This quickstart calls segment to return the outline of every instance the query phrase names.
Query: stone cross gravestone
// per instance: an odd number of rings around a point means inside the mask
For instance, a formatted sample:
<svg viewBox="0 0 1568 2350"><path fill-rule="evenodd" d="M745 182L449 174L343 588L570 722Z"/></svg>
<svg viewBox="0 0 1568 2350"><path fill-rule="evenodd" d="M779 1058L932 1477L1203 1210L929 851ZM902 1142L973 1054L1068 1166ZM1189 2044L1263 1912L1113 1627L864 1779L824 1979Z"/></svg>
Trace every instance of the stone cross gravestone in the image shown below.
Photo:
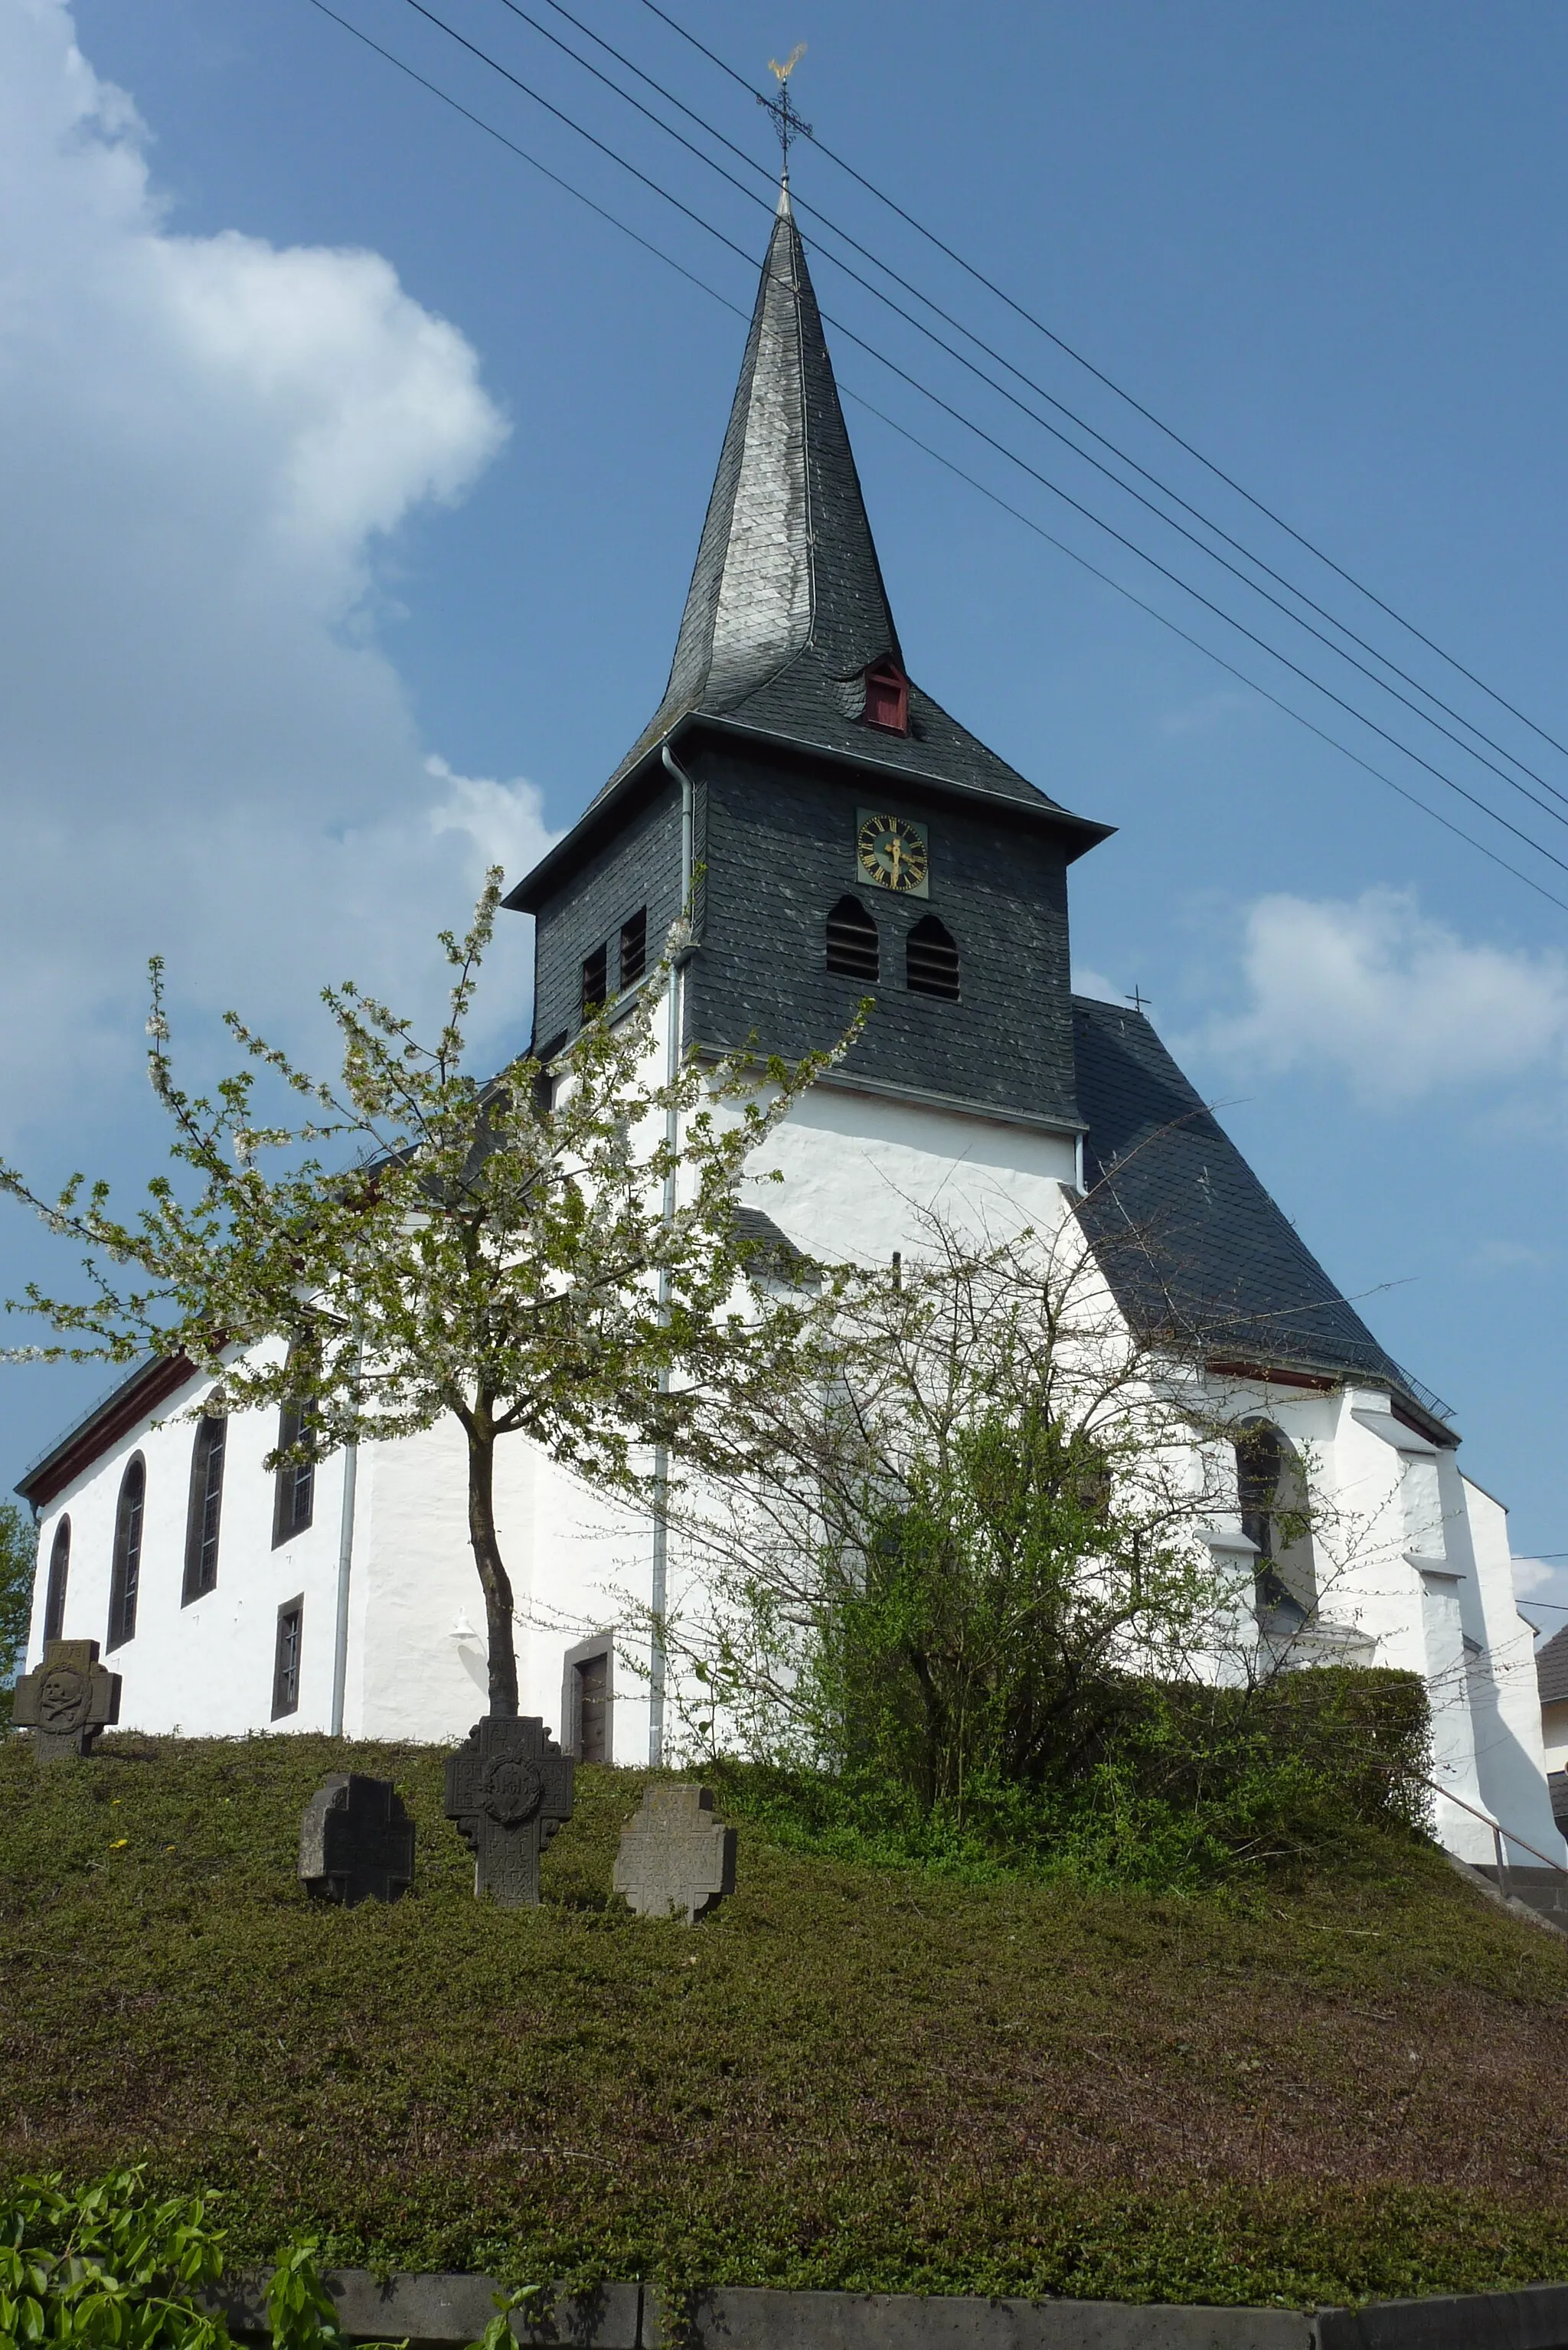
<svg viewBox="0 0 1568 2350"><path fill-rule="evenodd" d="M735 1887L736 1830L714 1817L712 1791L698 1784L655 1784L646 1790L640 1808L622 1830L612 1884L639 1916L677 1917L691 1924Z"/></svg>
<svg viewBox="0 0 1568 2350"><path fill-rule="evenodd" d="M301 1819L298 1875L311 1895L351 1907L367 1898L390 1902L400 1898L413 1879L415 1828L391 1781L358 1773L331 1774L307 1803Z"/></svg>
<svg viewBox="0 0 1568 2350"><path fill-rule="evenodd" d="M31 1674L19 1678L14 1688L13 1721L31 1731L33 1750L40 1763L62 1760L72 1754L87 1756L102 1728L119 1721L122 1678L99 1663L98 1641L53 1639L47 1642L43 1659Z"/></svg>
<svg viewBox="0 0 1568 2350"><path fill-rule="evenodd" d="M476 1724L461 1748L447 1758L445 1808L475 1854L475 1894L489 1891L502 1906L528 1906L539 1903L539 1863L542 1850L573 1810L574 1763L557 1749L540 1718L490 1716Z"/></svg>

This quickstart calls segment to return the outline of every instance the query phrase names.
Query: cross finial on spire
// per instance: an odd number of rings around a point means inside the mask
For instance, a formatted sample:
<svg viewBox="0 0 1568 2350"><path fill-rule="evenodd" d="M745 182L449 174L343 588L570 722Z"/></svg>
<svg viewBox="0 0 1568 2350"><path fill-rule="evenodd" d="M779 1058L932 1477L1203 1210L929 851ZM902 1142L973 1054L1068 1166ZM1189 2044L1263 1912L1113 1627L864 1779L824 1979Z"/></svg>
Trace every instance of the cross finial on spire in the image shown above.
<svg viewBox="0 0 1568 2350"><path fill-rule="evenodd" d="M788 155L791 140L798 135L811 136L811 128L792 106L789 94L789 78L806 50L806 43L797 44L782 66L776 59L769 59L770 69L779 84L779 96L772 100L758 93L758 101L772 115L780 140L783 155L782 184L788 189Z"/></svg>

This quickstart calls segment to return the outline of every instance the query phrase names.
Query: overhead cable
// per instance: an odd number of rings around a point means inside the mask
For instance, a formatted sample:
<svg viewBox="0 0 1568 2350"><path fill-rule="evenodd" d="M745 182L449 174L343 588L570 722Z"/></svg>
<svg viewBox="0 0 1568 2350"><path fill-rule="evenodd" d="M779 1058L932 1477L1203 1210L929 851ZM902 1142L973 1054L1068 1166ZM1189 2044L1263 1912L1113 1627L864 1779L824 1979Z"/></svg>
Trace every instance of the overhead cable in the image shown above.
<svg viewBox="0 0 1568 2350"><path fill-rule="evenodd" d="M1095 564L983 482L920 438L849 385L844 387L846 396L945 470L975 490L1089 574L1211 660L1330 747L1456 837L1561 910L1568 913L1568 899L1561 899L1533 878L1434 808L1417 795L1237 666L1206 642L1192 635L1154 605ZM672 269L688 283L743 320L749 317L749 311L717 290L704 279L683 265L659 246L560 174L545 165L528 151L327 4L327 0L311 0L311 5L365 46L479 130L526 163L560 190L572 196L597 217L627 236L634 244ZM612 160L623 162L623 166L658 192L663 192L633 166L624 163L624 160L542 98L538 101ZM708 231L750 266L754 266L754 257L672 197L666 199ZM1418 764L1428 764L1393 736L1384 737L1407 755L1417 758ZM1472 797L1438 770L1429 770L1450 787L1468 799ZM1471 799L1478 808L1495 821L1506 822L1483 803ZM1207 605L1207 598L1197 598L1231 625L1237 626L1218 606ZM1307 672L1297 670L1294 671L1314 689L1327 693ZM1251 637L1251 640L1276 658L1283 659L1265 640ZM1515 835L1530 847L1549 857L1551 854L1523 834ZM1173 574L1164 573L1187 593L1195 593ZM858 338L850 334L872 357L882 358ZM1341 703L1355 717L1362 717L1353 705ZM534 97L536 93L527 90L526 85L517 84ZM421 14L431 13L421 6ZM1044 484L1054 491L1054 484ZM1131 551L1142 555L1135 546ZM507 74L508 80L517 78ZM418 5L418 0L411 0L411 5ZM1121 542L1130 547L1131 542ZM473 46L464 41L465 47ZM1332 701L1339 697L1328 695ZM1515 832L1515 827L1506 827ZM1284 665L1294 668L1291 662ZM1153 567L1163 570L1158 564Z"/></svg>
<svg viewBox="0 0 1568 2350"><path fill-rule="evenodd" d="M1189 441L923 223L814 132L803 130L820 152L951 262L1188 455L1282 532L1552 749L1568 757L1568 746L1474 672ZM653 0L640 0L646 8L754 99L759 95L746 77Z"/></svg>
<svg viewBox="0 0 1568 2350"><path fill-rule="evenodd" d="M1393 733L1263 637L1092 509L1021 454L916 377L841 318L824 309L821 314L826 323L938 409L1071 508L1095 527L1108 536L1309 686L1467 802L1472 807L1567 875L1568 860L1552 851ZM733 253L746 258L745 250L706 218L624 157L513 70L426 5L426 0L405 0L406 5L492 69L635 179ZM1512 786L1548 816L1556 815L1516 782ZM1216 562L1224 560L1205 549ZM1383 691L1393 693L1393 689L1382 685ZM1480 755L1471 751L1467 754L1479 759ZM1294 624L1303 627L1309 625L1297 619ZM515 6L515 0L507 0L507 5ZM1403 702L1405 698L1396 694L1394 698ZM1341 651L1339 658L1351 659Z"/></svg>
<svg viewBox="0 0 1568 2350"><path fill-rule="evenodd" d="M1352 628L994 348L821 210L792 190L794 207L826 229L1018 381L1293 598L1562 804L1561 814L1372 671L1180 523L943 338L825 245L817 253L1066 448L1318 641L1554 820L1568 826L1568 791L1563 791ZM760 195L543 24L516 0L500 0L503 5L749 200L770 210L773 195ZM771 192L774 175L721 130L649 75L559 0L543 2L768 182Z"/></svg>

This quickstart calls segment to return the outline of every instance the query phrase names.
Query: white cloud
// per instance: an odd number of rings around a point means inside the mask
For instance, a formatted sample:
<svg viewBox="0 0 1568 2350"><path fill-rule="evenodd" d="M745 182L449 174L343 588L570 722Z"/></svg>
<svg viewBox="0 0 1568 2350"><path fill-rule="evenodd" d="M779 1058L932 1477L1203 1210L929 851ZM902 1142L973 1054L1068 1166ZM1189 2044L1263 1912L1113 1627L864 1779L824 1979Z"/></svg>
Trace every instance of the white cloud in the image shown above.
<svg viewBox="0 0 1568 2350"><path fill-rule="evenodd" d="M1241 1011L1211 1021L1201 1041L1210 1049L1255 1068L1331 1070L1370 1105L1403 1104L1442 1089L1516 1079L1530 1070L1568 1070L1568 964L1563 957L1471 943L1421 912L1413 892L1375 887L1353 900L1309 900L1284 894L1266 896L1249 910L1241 936L1241 963L1247 1000Z"/></svg>
<svg viewBox="0 0 1568 2350"><path fill-rule="evenodd" d="M1472 1252L1468 1261L1469 1270L1479 1274L1541 1272L1549 1269L1555 1261L1553 1253L1504 1237L1492 1237L1482 1240Z"/></svg>
<svg viewBox="0 0 1568 2350"><path fill-rule="evenodd" d="M8 1013L0 1035L0 1091L8 1115L49 1126L127 1061L147 953L165 951L178 1005L207 1011L232 1001L288 1031L321 981L351 973L408 1003L441 983L433 931L462 918L486 860L499 855L514 878L548 841L533 787L457 776L422 743L398 673L375 637L379 565L391 535L421 508L461 497L500 447L507 429L462 333L408 297L386 260L368 252L276 248L252 236L175 234L149 180L142 131L130 99L97 78L76 47L63 0L0 0L0 789L9 851L0 870L0 963ZM514 1030L527 1002L527 925L506 917L496 990Z"/></svg>
<svg viewBox="0 0 1568 2350"><path fill-rule="evenodd" d="M1078 995L1121 1003L1127 1000L1125 992L1091 967L1080 967L1075 964L1072 974L1072 989Z"/></svg>

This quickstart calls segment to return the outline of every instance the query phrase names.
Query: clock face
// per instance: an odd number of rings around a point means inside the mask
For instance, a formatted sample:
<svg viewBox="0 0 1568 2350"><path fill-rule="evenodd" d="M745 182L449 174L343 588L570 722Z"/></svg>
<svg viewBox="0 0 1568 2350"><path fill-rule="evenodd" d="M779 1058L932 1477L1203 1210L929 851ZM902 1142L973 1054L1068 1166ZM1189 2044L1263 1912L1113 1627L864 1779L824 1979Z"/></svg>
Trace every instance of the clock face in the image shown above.
<svg viewBox="0 0 1568 2350"><path fill-rule="evenodd" d="M906 817L861 810L857 813L857 863L860 878L875 886L921 898L929 897L929 851L926 827Z"/></svg>

